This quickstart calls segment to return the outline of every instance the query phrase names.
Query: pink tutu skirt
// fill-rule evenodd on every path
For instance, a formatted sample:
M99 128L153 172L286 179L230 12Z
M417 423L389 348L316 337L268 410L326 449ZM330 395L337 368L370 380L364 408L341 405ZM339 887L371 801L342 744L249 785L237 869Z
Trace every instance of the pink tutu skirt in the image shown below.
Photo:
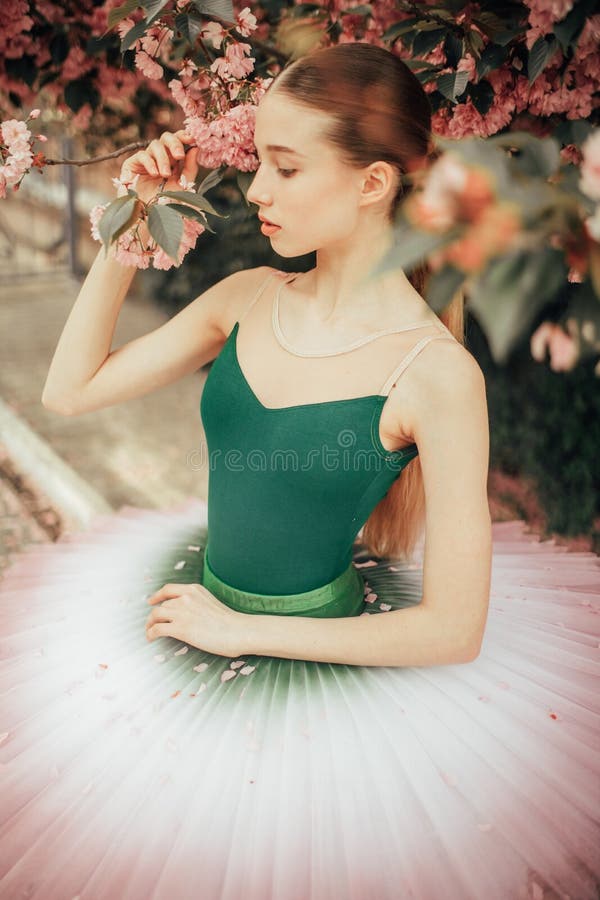
M67 535L55 544L30 547L13 561L0 584L0 897L48 900L512 900L597 900L600 889L600 560L592 553L575 553L525 534L522 522L495 523L490 607L482 651L472 663L426 667L363 667L255 656L232 659L204 652L168 636L146 641L147 597L165 582L198 582L207 534L207 503L194 499L164 512L125 507L114 515L97 517L87 531ZM418 565L371 557L357 540L353 559L365 579L369 614L379 614L421 602L422 569Z

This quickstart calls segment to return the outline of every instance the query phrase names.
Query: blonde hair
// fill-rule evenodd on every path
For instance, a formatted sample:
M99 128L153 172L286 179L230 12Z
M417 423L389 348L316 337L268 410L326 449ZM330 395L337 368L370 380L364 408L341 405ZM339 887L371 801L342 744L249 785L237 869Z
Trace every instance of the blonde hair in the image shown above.
M413 558L416 546L423 534L425 525L425 496L420 458L418 454L407 464L386 494L373 510L364 525L361 534L362 541L369 551L377 556L388 556L408 561ZM464 293L461 288L438 316L456 339L464 346ZM419 293L423 293L429 271L425 264L412 271L408 277L412 285Z

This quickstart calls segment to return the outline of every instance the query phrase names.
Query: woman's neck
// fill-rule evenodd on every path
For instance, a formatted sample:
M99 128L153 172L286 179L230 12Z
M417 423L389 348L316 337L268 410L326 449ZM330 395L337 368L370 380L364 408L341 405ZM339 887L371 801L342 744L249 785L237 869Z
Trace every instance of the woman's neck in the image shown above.
M316 251L316 266L304 280L303 289L306 293L307 312L320 324L325 325L372 318L378 308L381 314L390 309L390 301L393 297L393 307L397 310L400 297L417 295L404 272L399 267L376 276L369 277L394 244L394 232L391 225L382 225L380 228L356 235L342 246L326 247Z

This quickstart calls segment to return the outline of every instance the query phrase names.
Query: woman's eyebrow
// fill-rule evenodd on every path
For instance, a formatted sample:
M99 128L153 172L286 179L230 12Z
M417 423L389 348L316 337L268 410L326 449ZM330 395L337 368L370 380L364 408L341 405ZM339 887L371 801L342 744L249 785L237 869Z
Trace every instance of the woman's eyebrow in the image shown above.
M281 145L270 144L265 148L269 151L282 152L286 152L297 156L306 158L306 155L298 151L288 147Z

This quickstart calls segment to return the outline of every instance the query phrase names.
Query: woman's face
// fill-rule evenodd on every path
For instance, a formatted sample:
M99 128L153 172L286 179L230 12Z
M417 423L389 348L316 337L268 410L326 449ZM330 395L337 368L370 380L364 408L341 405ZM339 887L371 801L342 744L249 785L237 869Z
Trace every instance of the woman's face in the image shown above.
M281 227L269 235L274 250L283 257L296 257L345 240L356 230L358 224L361 172L342 163L334 147L322 137L330 116L298 103L283 94L272 91L263 96L256 110L254 141L260 163L247 194L248 201L257 205L259 216Z

